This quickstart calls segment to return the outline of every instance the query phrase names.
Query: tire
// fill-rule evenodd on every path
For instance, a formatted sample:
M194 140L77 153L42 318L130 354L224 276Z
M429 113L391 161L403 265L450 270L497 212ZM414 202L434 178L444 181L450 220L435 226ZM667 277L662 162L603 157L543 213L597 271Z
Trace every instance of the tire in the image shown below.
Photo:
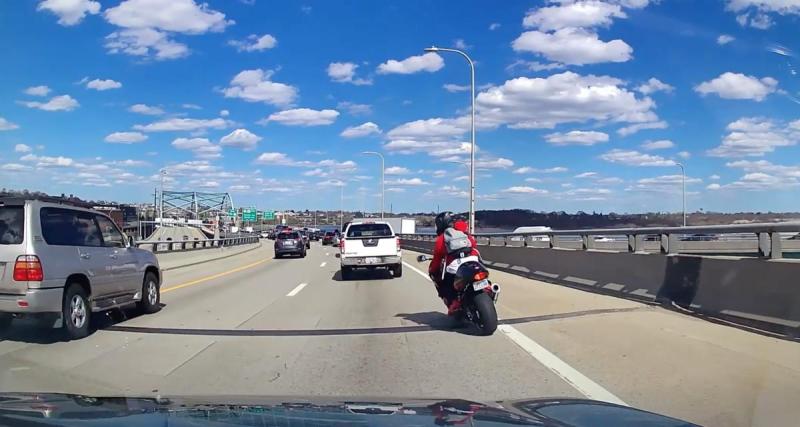
M341 269L341 279L347 281L352 280L352 269L348 267L342 266Z
M0 313L0 331L3 331L9 328L12 322L13 318L12 314L6 313Z
M300 255L299 254L300 258L305 258L306 256L306 252L305 249Z
M399 263L392 267L392 273L394 278L397 278L402 277L403 267L402 263Z
M280 254L276 253L274 256L275 259L279 259L282 258L282 254Z
M482 292L474 296L473 301L477 315L478 315L477 324L481 331L482 335L488 336L493 334L497 327L498 321L496 310L492 300L486 293Z
M68 338L73 340L83 338L88 335L90 330L91 310L89 303L88 297L84 289L78 283L71 283L67 285L62 305L62 318L63 328Z
M147 272L144 277L142 287L142 299L136 304L141 312L147 314L151 314L160 310L160 287L156 275L151 272Z

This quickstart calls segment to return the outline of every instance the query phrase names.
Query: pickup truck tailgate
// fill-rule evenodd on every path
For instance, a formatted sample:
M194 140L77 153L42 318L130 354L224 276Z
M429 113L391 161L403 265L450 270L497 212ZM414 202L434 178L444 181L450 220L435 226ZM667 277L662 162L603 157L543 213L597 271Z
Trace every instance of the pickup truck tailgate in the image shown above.
M389 256L397 254L397 245L395 236L389 236L387 237L371 237L349 238L345 238L344 251L344 257L350 257L358 256L360 257Z

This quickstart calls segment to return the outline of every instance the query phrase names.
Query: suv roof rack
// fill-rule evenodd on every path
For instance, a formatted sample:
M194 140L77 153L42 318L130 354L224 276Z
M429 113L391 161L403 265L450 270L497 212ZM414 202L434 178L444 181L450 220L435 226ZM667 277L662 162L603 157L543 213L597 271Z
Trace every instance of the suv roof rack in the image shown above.
M88 202L71 200L64 198L50 196L34 195L20 195L0 194L0 202L8 202L17 201L22 202L32 200L69 205L77 207L92 209L94 205Z

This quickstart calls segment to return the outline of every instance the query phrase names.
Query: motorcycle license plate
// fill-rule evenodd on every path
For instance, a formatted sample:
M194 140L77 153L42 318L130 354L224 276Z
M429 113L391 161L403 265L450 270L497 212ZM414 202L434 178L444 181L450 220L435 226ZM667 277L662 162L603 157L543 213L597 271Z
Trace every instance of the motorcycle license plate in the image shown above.
M479 291L484 289L485 288L489 287L489 283L488 279L486 279L473 283L473 288L475 291Z
M380 263L380 258L376 257L368 257L366 258L365 259L365 264L376 264Z

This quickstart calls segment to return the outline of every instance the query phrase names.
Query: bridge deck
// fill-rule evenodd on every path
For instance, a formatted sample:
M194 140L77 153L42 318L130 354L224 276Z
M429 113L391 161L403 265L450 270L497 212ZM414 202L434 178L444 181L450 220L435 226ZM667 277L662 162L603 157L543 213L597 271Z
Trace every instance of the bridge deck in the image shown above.
M540 282L497 271L491 277L504 286L498 308L505 325L492 337L473 336L469 329L452 329L428 279L409 267L420 267L408 250L403 278L363 275L352 281L341 281L334 248L315 245L305 259L273 260L271 245L230 258L166 272L161 312L146 317L111 315L100 320L101 329L82 341L60 342L54 333L36 328L28 321L17 321L0 343L0 384L22 391L54 391L122 395L217 395L221 394L366 396L373 397L464 397L484 400L554 396L585 396L614 400L706 425L794 425L800 414L800 344L763 336L635 302Z

